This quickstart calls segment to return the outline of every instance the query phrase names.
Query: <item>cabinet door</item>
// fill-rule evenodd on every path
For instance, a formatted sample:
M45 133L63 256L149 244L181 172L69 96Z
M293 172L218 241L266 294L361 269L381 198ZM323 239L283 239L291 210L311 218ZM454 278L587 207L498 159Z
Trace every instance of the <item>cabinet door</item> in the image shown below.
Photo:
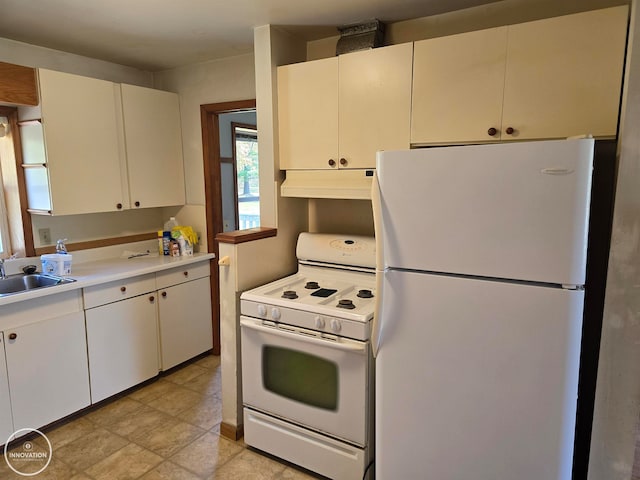
M338 120L340 164L340 168L375 168L376 152L382 150L409 149L410 143L411 89L413 44L407 43L387 47L341 55L339 59L339 116Z
M507 37L507 26L415 42L414 51L413 90L412 99L411 144L446 144L470 142L495 141L500 138Z
M278 107L279 151L280 169L307 169L338 168L338 127L337 123L338 113L338 57L278 67L277 73Z
M4 331L6 357L14 424L16 430L23 428L38 428L90 405L89 382L87 363L87 349L83 311L70 314Z
M122 104L131 206L132 208L183 205L185 200L183 158L182 147L180 114L178 94L136 86L122 84Z
M15 430L13 426L8 380L4 347L4 341L2 333L0 331L0 444L4 444L9 437Z
M86 310L87 338L91 387L91 400L95 403L155 376L158 374L158 352L156 302L155 293L148 294Z
M123 186L119 147L119 111L117 107L117 85L111 82L53 71L40 69L39 74L43 129L52 204L52 212L56 215L76 214L115 211L124 204L126 191Z
M510 127L514 129L514 135L503 135L503 139L556 138L582 134L592 134L598 137L612 137L616 135L627 27L627 5L509 26L503 117L503 129Z
M206 277L167 288L159 291L160 302L159 306L162 370L166 370L212 348L213 344L210 292L210 277Z

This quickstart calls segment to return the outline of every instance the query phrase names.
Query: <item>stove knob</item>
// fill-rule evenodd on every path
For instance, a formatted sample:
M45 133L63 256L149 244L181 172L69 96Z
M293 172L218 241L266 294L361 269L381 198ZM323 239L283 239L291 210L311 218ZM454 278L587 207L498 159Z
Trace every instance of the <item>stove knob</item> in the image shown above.
M325 326L325 320L324 318L320 316L316 316L314 320L315 324L315 327L319 329L323 329Z
M257 308L258 315L261 317L266 317L267 315L267 309L265 305L259 304Z
M330 327L332 331L337 333L338 332L341 330L341 323L336 319L332 319L330 323Z
M281 313L279 309L275 307L271 309L271 318L274 320L279 320L281 317Z

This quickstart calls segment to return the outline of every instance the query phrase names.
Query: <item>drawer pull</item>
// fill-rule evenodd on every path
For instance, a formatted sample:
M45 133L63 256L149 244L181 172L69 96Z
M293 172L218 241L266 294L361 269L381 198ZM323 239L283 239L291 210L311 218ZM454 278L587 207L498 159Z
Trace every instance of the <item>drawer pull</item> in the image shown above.
M120 289L120 291L124 293L125 291L126 293L126 287L124 286L123 285Z
M167 297L167 293L166 292L162 292L161 294L163 298L166 298Z
M489 136L494 136L498 133L496 128L492 127L490 128L489 128L487 132Z
M9 339L12 340L18 339L17 338L17 334L15 333L10 333L9 335Z
M182 273L185 275L183 276L188 277L189 273L190 272L186 271Z
M329 166L335 166L336 163L334 159L329 159L328 162Z
M515 133L515 129L511 127L509 127L505 129L505 132L509 135L511 135Z
M149 300L152 304L155 300L155 297L154 296L150 296L149 299Z
M340 165L345 166L346 166L348 162L347 161L345 158L340 158Z

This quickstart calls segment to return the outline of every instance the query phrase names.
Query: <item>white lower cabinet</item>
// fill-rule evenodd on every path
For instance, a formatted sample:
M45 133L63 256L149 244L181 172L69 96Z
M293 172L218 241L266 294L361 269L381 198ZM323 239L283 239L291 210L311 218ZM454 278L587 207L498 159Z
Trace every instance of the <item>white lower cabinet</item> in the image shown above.
M6 361L4 353L4 339L1 331L0 333L0 445L4 444L9 437L14 431L10 399Z
M87 348L85 335L84 312L79 311L4 331L6 359L14 429L31 428L39 428L90 405L89 380L87 365Z
M156 304L155 292L150 293L86 310L86 320L92 402L95 403L153 377L158 374L158 356Z
M209 276L159 290L159 315L161 350L161 362L162 370L166 370L212 348L212 334L210 288L210 281Z

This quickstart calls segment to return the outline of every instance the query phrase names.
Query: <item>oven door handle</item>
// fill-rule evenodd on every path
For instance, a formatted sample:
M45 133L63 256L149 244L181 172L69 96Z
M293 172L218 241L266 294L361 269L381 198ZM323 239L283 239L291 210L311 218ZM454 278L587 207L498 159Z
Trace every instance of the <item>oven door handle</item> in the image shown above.
M254 330L274 335L284 338L293 339L311 344L349 352L366 354L367 350L367 343L357 343L349 341L336 341L309 336L293 331L285 330L276 326L267 326L261 325L247 318L241 318L240 322L241 326Z

